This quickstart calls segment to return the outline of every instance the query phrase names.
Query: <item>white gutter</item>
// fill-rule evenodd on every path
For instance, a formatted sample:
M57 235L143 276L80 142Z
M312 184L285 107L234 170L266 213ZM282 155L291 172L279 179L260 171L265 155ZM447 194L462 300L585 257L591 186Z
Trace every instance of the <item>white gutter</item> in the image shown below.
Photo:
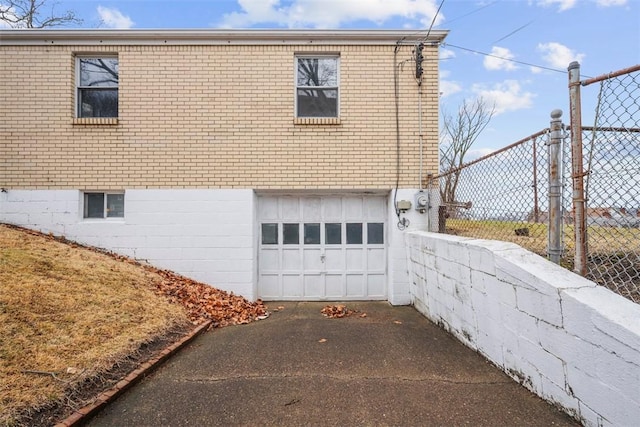
M428 40L425 41L426 31L388 30L266 30L220 30L216 29L184 30L141 29L113 30L76 29L72 30L16 29L0 30L0 45L203 45L381 45L414 44L419 41L441 43L449 32L445 30L432 30L429 34Z

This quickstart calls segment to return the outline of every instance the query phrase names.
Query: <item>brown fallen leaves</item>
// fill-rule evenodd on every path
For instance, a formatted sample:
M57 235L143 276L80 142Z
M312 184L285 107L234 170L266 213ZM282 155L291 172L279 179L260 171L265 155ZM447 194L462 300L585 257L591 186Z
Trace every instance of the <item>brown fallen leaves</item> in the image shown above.
M163 280L155 285L157 293L165 296L172 302L181 304L187 309L189 318L195 325L211 319L214 327L218 327L236 324L245 324L267 315L267 310L261 300L251 302L244 298L233 294L187 278L165 270L156 270Z
M162 270L140 262L134 259L95 247L87 246L68 240L64 237L44 233L15 226L5 225L11 228L18 229L26 233L67 244L73 248L82 248L107 255L116 260L141 267L153 276L151 282L156 294L166 297L170 302L180 304L186 309L190 321L194 324L199 324L211 319L214 327L248 323L259 318L265 318L268 314L267 309L261 301L251 302L241 296L236 295L190 279L167 270Z
M357 310L349 309L344 305L328 305L323 308L321 312L325 317L332 318L341 318L351 316L360 312ZM360 313L359 317L363 318L368 315L365 313Z

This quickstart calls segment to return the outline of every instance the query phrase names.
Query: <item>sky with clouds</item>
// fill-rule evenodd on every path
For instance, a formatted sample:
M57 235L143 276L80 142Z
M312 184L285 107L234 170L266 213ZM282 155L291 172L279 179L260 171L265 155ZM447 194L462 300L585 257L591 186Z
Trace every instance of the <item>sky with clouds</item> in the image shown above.
M441 103L444 110L453 114L463 100L481 97L495 105L496 114L474 148L476 156L507 145L549 126L549 113L558 107L564 111L564 121L568 123L567 67L571 61L580 61L583 78L597 76L640 63L640 0L174 0L130 0L122 1L100 0L52 0L57 11L73 10L83 19L82 28L275 28L412 29L425 31L433 24L433 28L451 31L440 51L440 79ZM596 87L584 87L583 92L585 123L597 99Z

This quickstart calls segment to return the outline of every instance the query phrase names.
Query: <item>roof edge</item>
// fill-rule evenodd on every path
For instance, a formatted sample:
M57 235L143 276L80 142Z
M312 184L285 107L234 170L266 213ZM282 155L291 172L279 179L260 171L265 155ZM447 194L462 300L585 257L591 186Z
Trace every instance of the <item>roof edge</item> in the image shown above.
M448 34L448 30L432 30L427 35L427 31L403 30L312 30L232 29L184 29L176 30L154 29L106 29L95 30L91 29L53 30L31 29L0 30L0 45L266 45L299 44L308 45L349 44L366 45L380 45L413 44L420 41L441 43Z

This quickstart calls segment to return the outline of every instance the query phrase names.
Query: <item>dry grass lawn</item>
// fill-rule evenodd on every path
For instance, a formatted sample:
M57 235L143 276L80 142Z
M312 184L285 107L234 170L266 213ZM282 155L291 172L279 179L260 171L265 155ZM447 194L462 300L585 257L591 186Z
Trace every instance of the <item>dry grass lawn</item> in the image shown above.
M153 283L161 279L156 274L133 263L119 261L107 255L6 226L0 224L0 425L13 425L17 414L23 413L60 401L68 389L111 368L114 364L136 351L141 345L172 330L180 329L190 324L186 312L181 305L169 303L167 299L154 293Z
M448 219L446 225L448 234L512 242L538 254L545 255L547 244L548 226L543 223L538 223L480 220L454 219ZM594 253L598 253L640 252L640 228L622 228L591 226L588 229L589 250ZM571 253L575 250L574 237L574 225L563 225L563 238L565 252ZM528 236L517 236L515 229L527 228Z
M640 229L615 227L589 226L587 230L588 245L587 278L637 303L640 303ZM448 219L446 223L447 233L456 235L486 239L498 240L515 243L542 256L546 256L548 228L546 224L520 222L456 219ZM563 267L573 270L575 253L574 232L574 225L564 225L563 232L564 256L560 263ZM515 230L526 229L527 235L517 235Z

